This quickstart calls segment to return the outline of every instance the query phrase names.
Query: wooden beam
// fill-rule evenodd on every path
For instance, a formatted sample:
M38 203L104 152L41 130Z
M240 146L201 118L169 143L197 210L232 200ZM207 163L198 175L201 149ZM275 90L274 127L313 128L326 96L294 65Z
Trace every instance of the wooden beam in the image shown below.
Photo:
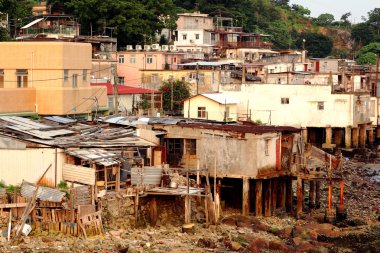
M190 196L188 195L186 195L184 199L185 201L185 224L189 224L191 221L191 205L189 200Z
M280 178L279 177L278 181L277 202L277 208L285 208L286 206L286 181L284 179Z
M243 190L242 197L243 195L242 205L242 214L245 216L249 215L249 209L250 205L249 198L249 178L245 177L243 177Z
M271 202L272 212L276 209L277 205L277 196L278 180L277 178L273 178L272 180L271 178L271 188L272 186L271 195Z
M304 194L302 184L303 186L303 181L301 177L298 177L297 180L297 211L296 213L297 217L300 217L302 213L303 208L303 204Z
M268 217L271 216L272 210L272 198L271 194L272 190L272 183L271 179L269 179L265 181L264 188L264 216Z
M262 216L262 180L256 180L255 183L255 215L258 216Z
M290 179L288 180L286 180L286 202L286 211L288 212L292 212L293 206L293 195L292 180Z

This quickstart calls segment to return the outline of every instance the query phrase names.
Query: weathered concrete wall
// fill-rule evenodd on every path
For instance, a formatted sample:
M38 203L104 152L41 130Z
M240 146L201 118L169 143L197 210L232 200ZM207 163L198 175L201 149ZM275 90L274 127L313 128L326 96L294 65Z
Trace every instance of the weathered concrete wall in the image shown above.
M245 134L229 133L221 131L198 128L193 128L177 126L165 126L157 125L156 127L167 131L165 138L177 138L196 139L196 156L199 160L201 169L208 168L212 177L214 174L215 160L216 158L216 173L218 177L231 177L240 178L244 176L254 178L257 176L259 170L275 170L276 164L276 139L279 138L278 133L265 133L260 135L250 134ZM187 160L184 155L183 163L185 168L187 167ZM268 143L268 152L266 152L266 143Z

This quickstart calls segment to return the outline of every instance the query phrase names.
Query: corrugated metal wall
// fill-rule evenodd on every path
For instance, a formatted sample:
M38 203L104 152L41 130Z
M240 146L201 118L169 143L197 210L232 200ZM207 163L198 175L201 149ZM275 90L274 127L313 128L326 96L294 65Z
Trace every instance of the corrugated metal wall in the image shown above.
M95 169L79 166L68 164L64 164L63 167L63 179L72 182L76 182L85 184L90 185L95 185Z
M34 148L32 149L16 150L0 149L0 180L3 180L7 185L11 184L14 185L21 184L22 180L25 180L32 183L36 183L38 179L42 176L51 163L51 167L47 172L41 181L42 184L48 186L54 186L55 182L55 154L56 150L53 148ZM64 157L64 153L61 149L57 149L57 184L62 180L62 166Z

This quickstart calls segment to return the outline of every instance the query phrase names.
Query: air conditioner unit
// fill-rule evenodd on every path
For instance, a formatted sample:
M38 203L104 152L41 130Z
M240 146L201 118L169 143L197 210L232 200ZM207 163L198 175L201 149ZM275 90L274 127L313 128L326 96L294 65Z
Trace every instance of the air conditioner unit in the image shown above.
M169 48L170 51L177 51L177 49L176 45L170 45Z
M142 50L142 46L140 45L136 45L136 50Z
M161 48L162 46L162 51L169 51L169 46L167 45L162 45Z
M147 51L151 50L151 45L144 45L144 50Z
M131 45L127 45L126 48L127 51L133 50L133 46Z
M160 51L161 50L161 46L160 48L159 44L152 44L151 48L152 50L156 50Z

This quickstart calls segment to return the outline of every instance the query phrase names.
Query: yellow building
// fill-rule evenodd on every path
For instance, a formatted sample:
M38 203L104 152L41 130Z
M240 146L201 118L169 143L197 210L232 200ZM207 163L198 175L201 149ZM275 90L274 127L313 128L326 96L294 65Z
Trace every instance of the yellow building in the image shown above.
M184 101L184 118L195 118L212 120L221 121L236 121L238 117L237 112L237 108L239 101L228 97L221 93L206 93L202 94L199 94L188 99Z
M0 109L0 114L29 114L56 115L79 114L89 114L94 110L98 110L107 106L107 95L106 88L102 87L90 87L90 81L92 62L91 44L82 43L62 42L58 41L56 42L4 42L0 43L0 97L1 104Z

